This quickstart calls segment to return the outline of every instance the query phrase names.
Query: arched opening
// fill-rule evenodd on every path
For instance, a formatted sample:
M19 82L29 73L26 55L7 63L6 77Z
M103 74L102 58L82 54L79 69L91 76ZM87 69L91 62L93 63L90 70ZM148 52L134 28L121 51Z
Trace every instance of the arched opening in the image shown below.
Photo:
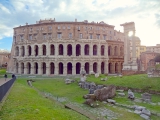
M28 56L32 56L31 55L32 50L30 44L28 47Z
M51 62L50 65L50 74L54 74L55 67L53 62Z
M109 63L108 66L108 73L111 73L112 71L111 72L112 64L113 63Z
M63 55L63 45L61 43L59 46L59 55Z
M97 55L97 45L94 45L93 48L93 55Z
M21 48L22 52L21 51L21 56L24 57L25 53L25 49L23 45Z
M37 74L38 74L38 63L36 63L38 62L34 63L34 70L35 68L34 73Z
M53 44L51 44L50 47L50 55L55 55L55 48Z
M42 64L42 74L46 74L46 63L44 61Z
M15 52L16 50L16 56L19 56L19 47L17 45Z
M67 74L72 74L72 63L69 62L67 65Z
M115 73L118 73L118 63L115 63Z
M24 63L21 63L21 74L24 74Z
M105 65L103 61L101 64L101 74L104 74L104 67Z
M35 56L38 56L38 45L35 45Z
M82 55L81 54L81 47L78 43L76 46L76 56Z
M93 64L93 70L96 74L97 72L97 63L95 61Z
M105 48L105 46L103 44L101 47L101 55L104 56Z
M16 73L18 73L18 69L19 65L20 64L16 63Z
M31 65L28 61L27 66L27 71L28 69L27 74L31 74Z
M88 75L89 73L89 63L87 63L89 62L85 63L85 70Z
M70 43L67 47L67 55L71 56L72 54L72 45Z
M114 48L114 55L117 56L118 54L118 49L116 45Z
M81 66L82 65L78 62L77 64L76 62L76 74L80 74Z
M89 45L87 45L89 44L85 45L84 50L84 55L89 55Z
M111 46L108 46L108 56L112 55L111 54L111 48L112 50Z
M63 74L63 63L59 63L59 74Z
M42 55L46 55L46 45L42 45Z

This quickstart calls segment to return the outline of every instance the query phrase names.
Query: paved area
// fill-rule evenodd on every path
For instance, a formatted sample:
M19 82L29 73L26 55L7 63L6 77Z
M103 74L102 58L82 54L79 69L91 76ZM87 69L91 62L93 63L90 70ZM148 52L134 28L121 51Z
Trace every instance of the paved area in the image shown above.
M7 78L5 82L5 78L0 78L0 87L2 85L11 79L12 78Z

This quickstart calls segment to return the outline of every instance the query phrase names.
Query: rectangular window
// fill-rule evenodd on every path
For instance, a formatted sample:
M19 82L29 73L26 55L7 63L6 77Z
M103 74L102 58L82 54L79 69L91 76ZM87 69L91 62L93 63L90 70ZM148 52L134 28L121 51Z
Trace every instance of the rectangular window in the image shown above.
M69 38L72 38L72 33L69 33Z
M50 33L48 33L48 39L52 39L52 34Z
M80 26L78 26L77 29L80 30Z
M32 28L30 28L30 32L32 32Z
M57 38L60 39L62 38L62 33L57 33Z
M70 26L68 26L68 29L70 29Z
M103 39L106 40L107 38L107 36L105 35L103 35Z
M81 32L79 35L80 40L81 39L83 38L83 34Z
M20 40L23 40L23 35L20 35Z
M58 29L61 29L60 25L59 27L58 25Z
M29 40L32 40L32 35L30 34L29 36Z
M37 34L34 34L34 39L37 39Z
M46 40L47 36L46 34L43 34L43 39Z
M89 37L91 39L93 39L93 37L91 33Z
M51 30L52 30L52 26L49 26L48 29Z
M100 39L100 34L97 34L97 39Z

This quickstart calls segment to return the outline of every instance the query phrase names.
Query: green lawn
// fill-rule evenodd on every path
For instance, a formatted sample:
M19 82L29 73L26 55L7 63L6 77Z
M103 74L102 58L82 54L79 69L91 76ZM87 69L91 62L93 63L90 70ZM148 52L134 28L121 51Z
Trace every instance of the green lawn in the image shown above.
M86 94L88 94L88 90L82 89L78 86L78 78L74 83L67 85L65 84L64 79L60 78L45 78L41 77L41 79L33 79L36 81L31 84L40 91L49 95L55 99L51 100L44 97L40 94L33 88L28 86L26 82L27 78L21 77L19 77L16 81L0 113L0 120L32 120L36 119L41 120L83 120L87 119L87 118L71 110L66 109L62 106L67 103L76 103L83 106L81 107L89 111L95 109L83 104L85 100L82 96ZM118 77L108 76L108 80L106 81L101 81L100 78L103 78L107 76L102 75L101 74L99 78L95 78L94 76L90 75L87 77L87 81L91 82L95 82L97 84L102 84L106 85L113 84L115 85L128 87L146 89L149 85L151 88L149 89L153 89L159 91L160 91L160 82L159 78L149 78L145 75L143 75L123 76L122 78ZM108 104L103 105L102 103L101 108L102 106L115 112L119 114L118 119L119 120L129 120L127 119L134 120L143 120L143 119L139 117L140 116L130 112L129 113L126 109L119 107L111 106ZM127 96L123 98L117 96L113 99L115 99L117 103L119 103L129 105L138 105L145 106L147 109L158 112L160 111L160 106L154 106L150 104L148 104L133 102L127 99ZM152 102L156 103L160 101L160 96L156 95L152 95ZM136 98L140 98L141 97L141 93L135 93ZM154 120L158 120L159 118L155 116L152 116L151 119ZM60 104L56 102L60 100ZM62 97L65 100L61 101Z
M69 109L66 109L62 106L54 101L48 99L44 97L38 93L32 88L28 86L24 80L17 80L14 85L1 111L0 112L0 120L87 120L89 119Z

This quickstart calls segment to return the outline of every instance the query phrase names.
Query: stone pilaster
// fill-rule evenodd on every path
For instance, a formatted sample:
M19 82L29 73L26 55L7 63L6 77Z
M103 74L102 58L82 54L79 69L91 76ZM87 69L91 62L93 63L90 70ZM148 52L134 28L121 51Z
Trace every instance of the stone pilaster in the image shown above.
M43 63L39 62L38 65L38 74L41 75L42 75L42 65L41 64Z
M67 75L67 65L65 63L63 66L63 75Z
M49 62L46 62L46 75L50 75L50 67Z

